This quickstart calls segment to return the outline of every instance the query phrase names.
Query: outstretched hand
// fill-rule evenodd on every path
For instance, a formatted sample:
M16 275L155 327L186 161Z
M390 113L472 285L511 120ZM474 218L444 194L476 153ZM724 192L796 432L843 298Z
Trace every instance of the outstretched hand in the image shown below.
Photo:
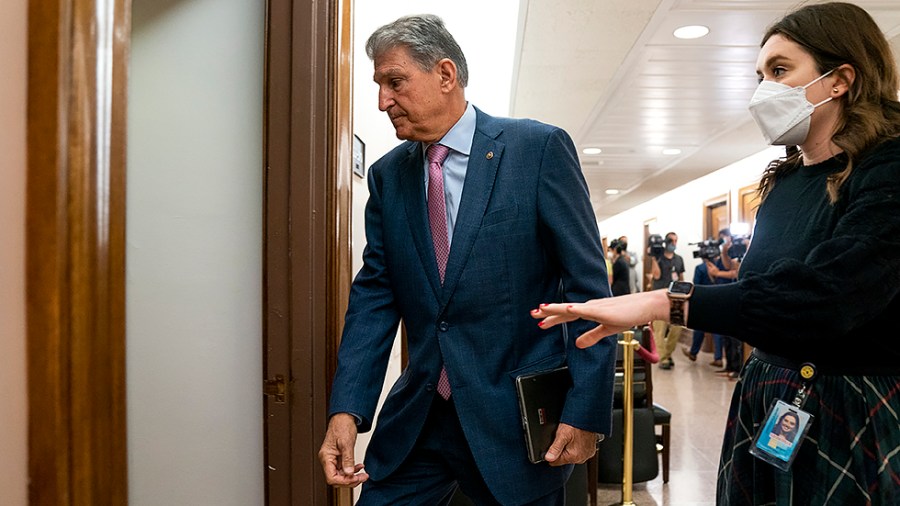
M652 320L669 320L669 303L665 290L651 291L615 297L596 299L581 303L544 304L531 312L533 318L542 320L537 324L544 329L579 319L591 320L600 323L597 327L579 336L576 341L576 346L584 348L594 345L602 339Z

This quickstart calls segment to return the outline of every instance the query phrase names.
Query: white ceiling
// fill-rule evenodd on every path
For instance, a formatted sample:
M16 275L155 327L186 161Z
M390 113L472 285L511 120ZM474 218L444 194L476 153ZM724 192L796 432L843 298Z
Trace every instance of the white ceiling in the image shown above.
M601 155L580 155L598 219L608 218L687 182L764 149L766 145L747 110L747 104L757 85L755 65L760 39L767 26L799 4L794 0L522 0L511 96L511 116L531 117L566 128L579 148L601 147ZM892 42L896 56L900 54L900 0L854 0L871 13ZM678 26L700 24L710 28L710 33L701 39L681 40L671 35ZM662 155L663 148L680 148L680 155ZM606 195L607 188L621 190L618 195Z

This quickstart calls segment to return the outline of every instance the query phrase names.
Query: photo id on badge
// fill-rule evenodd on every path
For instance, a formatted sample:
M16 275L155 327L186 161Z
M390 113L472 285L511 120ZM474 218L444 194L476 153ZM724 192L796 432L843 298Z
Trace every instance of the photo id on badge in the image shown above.
M750 449L751 454L785 471L789 469L794 459L812 421L813 416L795 406L779 400L775 400L769 410L765 422L755 436Z

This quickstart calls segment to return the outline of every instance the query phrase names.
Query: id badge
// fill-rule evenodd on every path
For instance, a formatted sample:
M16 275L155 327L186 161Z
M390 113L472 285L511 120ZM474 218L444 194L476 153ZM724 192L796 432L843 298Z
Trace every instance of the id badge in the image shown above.
M767 462L784 471L789 469L808 430L814 417L796 406L776 399L772 404L766 417L766 421L754 437L750 450L751 454L758 458Z

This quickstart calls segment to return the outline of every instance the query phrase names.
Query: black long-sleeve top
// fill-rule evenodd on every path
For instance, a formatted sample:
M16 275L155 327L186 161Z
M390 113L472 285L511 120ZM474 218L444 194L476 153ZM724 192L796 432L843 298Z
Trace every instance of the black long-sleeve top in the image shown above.
M611 288L613 296L626 295L630 293L630 269L627 261L624 256L620 256L613 262L612 271L612 281Z
M801 167L779 178L758 211L752 242L742 264L737 284L696 287L689 306L688 327L734 336L763 351L798 362L808 362L845 374L900 374L900 196L900 139L883 142L858 161L850 178L844 183L838 203L830 204L826 191L827 176L844 168L847 159L841 155L815 165Z

